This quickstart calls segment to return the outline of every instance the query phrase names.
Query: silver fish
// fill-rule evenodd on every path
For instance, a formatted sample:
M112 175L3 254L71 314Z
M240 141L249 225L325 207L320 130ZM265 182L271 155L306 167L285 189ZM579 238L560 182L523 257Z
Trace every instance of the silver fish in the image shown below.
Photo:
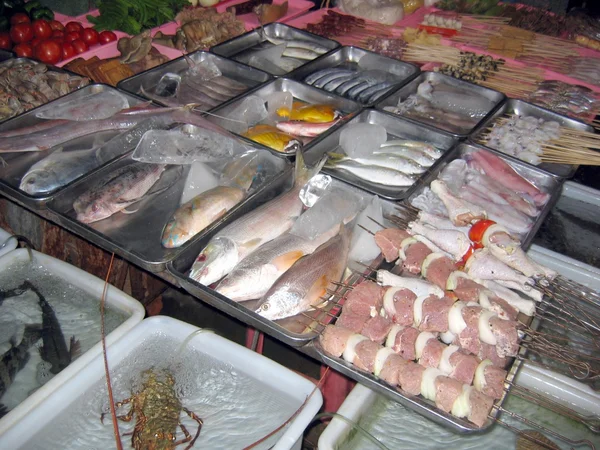
M143 198L158 180L165 169L166 165L158 164L134 163L117 172L114 176L89 190L76 199L73 206L77 216L77 220L84 223L90 223L105 219L135 203Z
M288 57L294 58L307 61L311 61L316 58L320 56L320 54L312 50L303 48L293 47L288 47L283 51L283 56Z
M351 160L328 163L324 167L345 171L365 180L373 183L395 187L407 187L412 185L416 179L415 177L390 168L373 165L364 165Z
M424 153L431 157L435 159L439 158L443 153L443 151L426 142L400 139L390 140L381 145L380 150L384 150L388 147L405 147L410 149L414 149Z
M412 160L395 154L376 154L363 158L351 158L345 155L336 153L328 153L330 162L334 164L345 161L354 161L363 165L369 165L385 167L396 170L408 175L418 174L422 173L427 169Z
M309 41L305 40L295 40L283 39L269 36L265 33L263 33L264 38L273 44L278 45L285 44L287 48L297 48L309 50L318 54L321 55L329 52L329 49L314 42Z
M262 245L272 240L290 229L297 218L302 212L303 204L299 197L300 190L314 174L318 173L324 161L311 169L306 167L300 150L296 155L296 169L294 185L292 189L238 219L215 234L208 244L197 257L191 269L189 277L205 285L209 285L219 280L229 273L236 265L248 255Z
M331 283L340 282L346 268L350 242L349 233L342 225L340 232L327 242L323 244L312 253L299 259L293 266L277 279L275 283L268 291L257 306L256 313L270 320L278 320L298 314L324 302L324 297L328 289L335 288Z
M372 153L375 155L396 155L413 160L418 164L424 167L430 167L434 163L437 158L434 158L425 152L413 148L398 146L389 146L387 147L382 147Z
M341 69L337 68L327 68L315 72L306 77L304 81L308 84L315 85L316 87L320 87L330 81L338 77L348 75L354 72L350 70Z
M96 149L90 149L75 151L64 152L59 148L46 157L37 162L31 166L22 178L19 187L23 191L32 195L47 194L52 192L76 179L95 168L100 164L96 157Z

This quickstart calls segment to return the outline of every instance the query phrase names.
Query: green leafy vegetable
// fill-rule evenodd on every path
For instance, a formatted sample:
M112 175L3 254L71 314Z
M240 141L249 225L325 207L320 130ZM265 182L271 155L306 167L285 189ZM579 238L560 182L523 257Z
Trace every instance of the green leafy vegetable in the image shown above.
M87 16L88 20L95 25L94 28L99 31L108 30L119 30L131 35L137 35L143 30L156 27L173 20L175 16L185 5L189 5L188 0L106 0L98 2L98 8L100 13L99 17Z

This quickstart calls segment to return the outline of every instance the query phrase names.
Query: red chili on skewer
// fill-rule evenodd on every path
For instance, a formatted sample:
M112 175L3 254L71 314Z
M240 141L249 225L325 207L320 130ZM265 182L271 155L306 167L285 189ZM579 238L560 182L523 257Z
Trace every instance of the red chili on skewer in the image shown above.
M468 235L470 240L475 244L474 247L477 248L482 248L482 244L481 242L484 234L487 229L492 225L496 224L496 222L491 220L483 219L473 224L470 229Z

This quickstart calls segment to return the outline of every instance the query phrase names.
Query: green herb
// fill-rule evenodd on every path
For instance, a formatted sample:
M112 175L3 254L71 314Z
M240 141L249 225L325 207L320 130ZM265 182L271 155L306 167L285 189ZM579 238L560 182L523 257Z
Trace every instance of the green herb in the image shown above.
M175 16L184 6L189 4L187 0L107 0L98 2L98 8L100 13L99 17L87 16L88 20L95 25L95 29L99 31L106 30L119 30L131 35L137 35L143 30L156 27L173 20Z

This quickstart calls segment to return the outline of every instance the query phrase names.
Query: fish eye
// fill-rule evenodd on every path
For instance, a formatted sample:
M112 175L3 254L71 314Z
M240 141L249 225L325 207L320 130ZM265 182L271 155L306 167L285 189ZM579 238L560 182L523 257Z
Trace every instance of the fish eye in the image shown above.
M27 184L31 185L34 184L36 180L34 178L30 178L27 180Z
M197 257L196 261L198 262L202 262L206 261L207 257L204 253L202 253Z
M98 212L98 211L100 208L98 204L97 203L93 203L92 206L92 212Z
M263 303L265 304L261 305L261 310L266 311L270 308L270 307L269 303Z

